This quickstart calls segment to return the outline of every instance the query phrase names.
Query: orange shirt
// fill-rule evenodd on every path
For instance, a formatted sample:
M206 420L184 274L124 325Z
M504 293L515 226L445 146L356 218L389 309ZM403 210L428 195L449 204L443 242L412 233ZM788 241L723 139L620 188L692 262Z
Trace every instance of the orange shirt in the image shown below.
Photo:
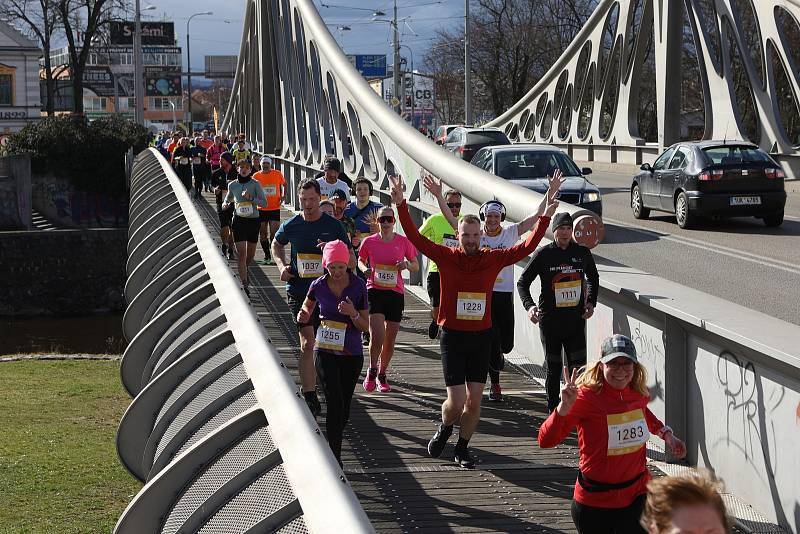
M267 202L267 207L263 208L259 207L258 209L264 211L270 211L279 210L281 205L281 186L286 184L284 177L280 171L274 169L267 173L260 171L256 172L252 177L263 187Z

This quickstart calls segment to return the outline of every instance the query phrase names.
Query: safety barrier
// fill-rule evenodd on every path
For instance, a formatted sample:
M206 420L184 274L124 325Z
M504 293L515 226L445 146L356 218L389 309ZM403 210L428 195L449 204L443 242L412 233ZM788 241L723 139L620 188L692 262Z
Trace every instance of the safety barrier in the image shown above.
M122 383L135 398L122 418L117 436L118 455L127 469L145 484L120 517L115 529L116 533L235 532L373 532L369 522L283 362L275 350L179 179L165 160L152 148L136 157L131 183L130 218L124 332L129 344L122 361Z

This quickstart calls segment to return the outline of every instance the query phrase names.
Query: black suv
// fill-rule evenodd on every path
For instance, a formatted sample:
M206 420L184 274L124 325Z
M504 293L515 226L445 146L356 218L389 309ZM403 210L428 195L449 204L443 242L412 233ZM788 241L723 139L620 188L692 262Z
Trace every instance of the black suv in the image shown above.
M471 127L457 127L447 137L442 146L453 153L458 157L468 162L472 159L476 152L480 149L487 146L502 145L509 145L510 141L504 132L494 127L479 128Z
M678 143L668 148L652 165L646 163L641 166L642 171L634 177L631 187L631 207L635 218L646 219L651 209L675 213L678 225L682 228L691 227L701 216L720 217L753 216L762 219L767 226L776 227L782 225L787 195L784 186L784 173L780 165L756 145L738 141L701 141Z

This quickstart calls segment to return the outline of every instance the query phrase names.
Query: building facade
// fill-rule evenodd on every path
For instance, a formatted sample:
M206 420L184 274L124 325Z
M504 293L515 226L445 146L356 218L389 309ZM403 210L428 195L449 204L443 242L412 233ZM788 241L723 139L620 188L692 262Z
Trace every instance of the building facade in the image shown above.
M8 135L21 129L30 121L39 119L41 106L39 84L39 60L42 51L36 44L7 23L0 21L0 143Z

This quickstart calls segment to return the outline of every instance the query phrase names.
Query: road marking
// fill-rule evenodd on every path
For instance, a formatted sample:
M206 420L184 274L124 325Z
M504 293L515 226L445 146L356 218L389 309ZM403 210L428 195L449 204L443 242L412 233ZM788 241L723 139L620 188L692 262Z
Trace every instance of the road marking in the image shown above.
M773 268L794 274L800 274L800 269L796 268L794 264L739 250L721 245L706 242L686 237L678 237L671 234L667 234L643 226L604 217L604 221L627 229L649 235L653 235L661 239L670 241L694 247L699 249L711 251L723 255Z

